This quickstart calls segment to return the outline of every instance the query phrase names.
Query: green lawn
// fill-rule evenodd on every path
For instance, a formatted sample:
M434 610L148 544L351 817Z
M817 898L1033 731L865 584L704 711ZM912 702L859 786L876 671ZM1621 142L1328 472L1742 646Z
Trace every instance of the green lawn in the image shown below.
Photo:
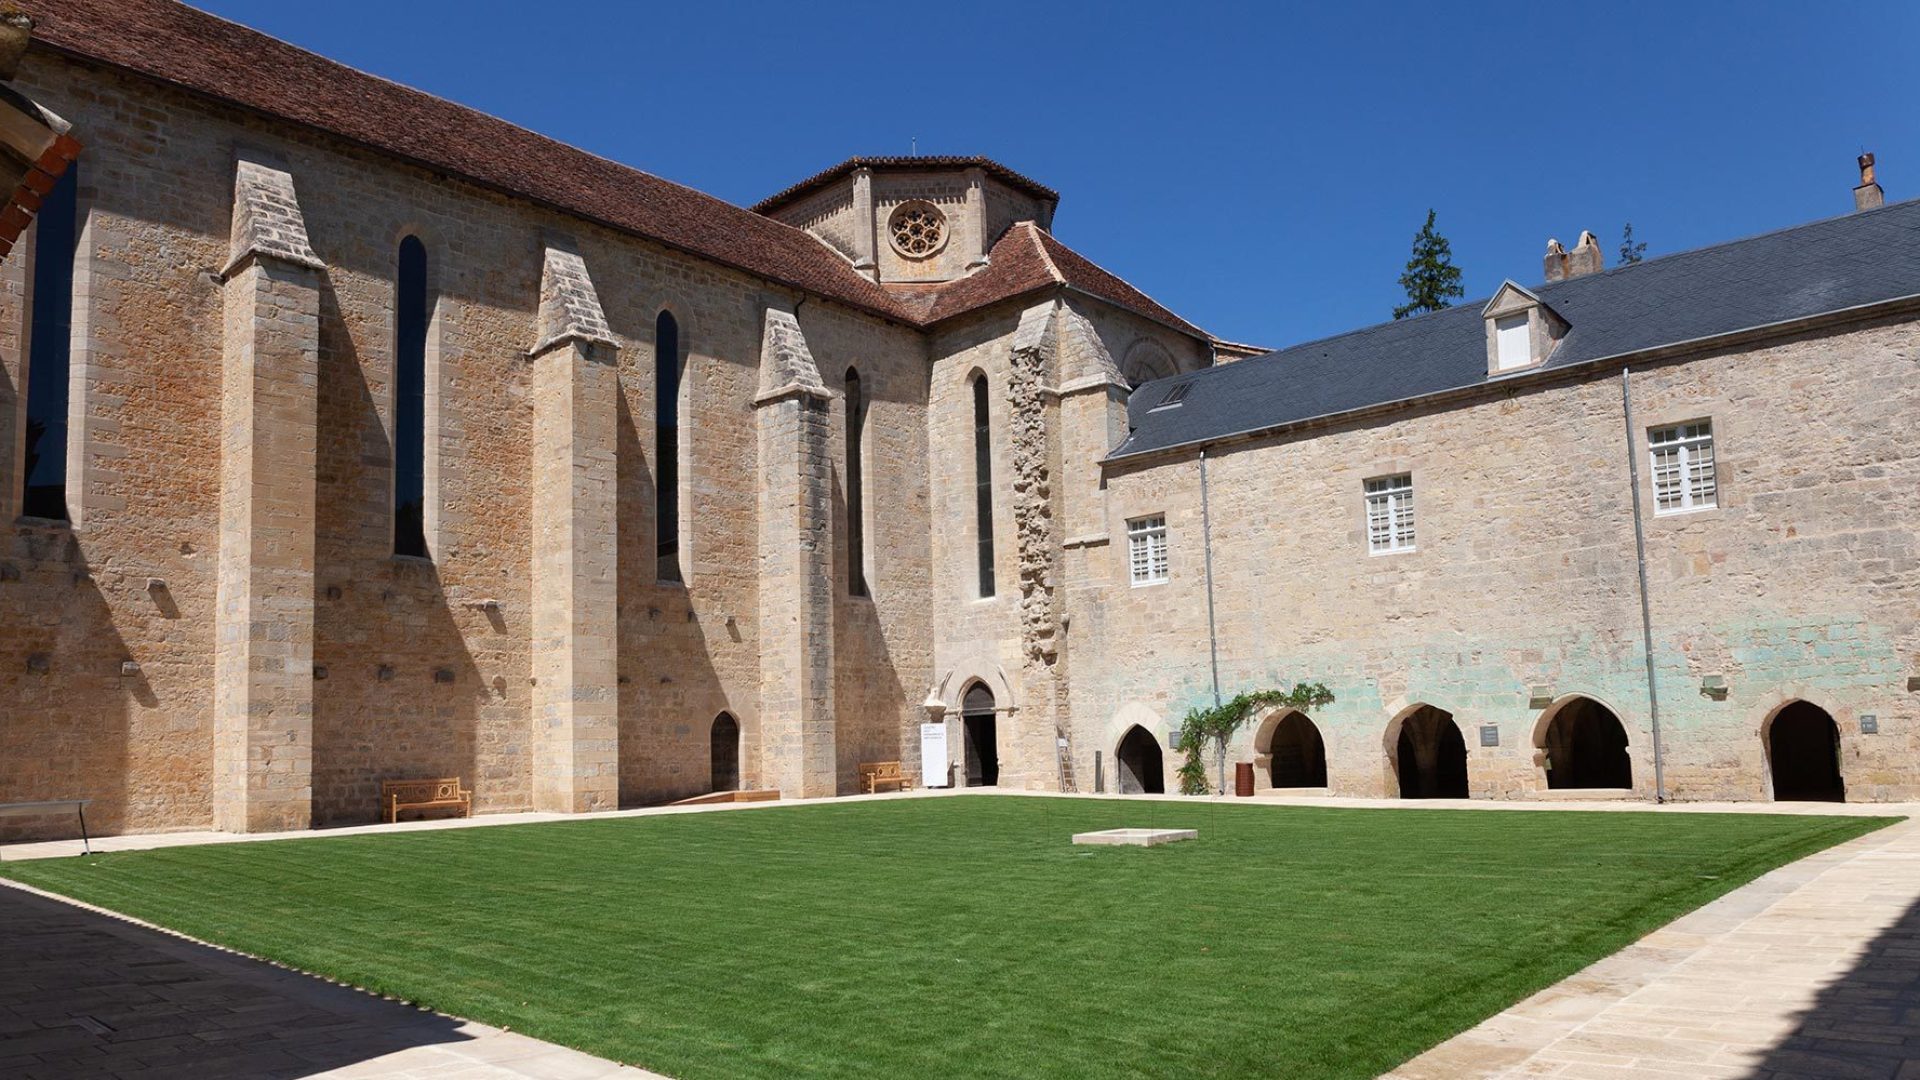
M1371 1077L1758 874L1893 820L1755 815L1323 809L1142 801L959 797L196 847L0 865L2 874L316 973L679 1077ZM1070 832L1123 825L1199 828L1201 840L1151 849L1070 847Z

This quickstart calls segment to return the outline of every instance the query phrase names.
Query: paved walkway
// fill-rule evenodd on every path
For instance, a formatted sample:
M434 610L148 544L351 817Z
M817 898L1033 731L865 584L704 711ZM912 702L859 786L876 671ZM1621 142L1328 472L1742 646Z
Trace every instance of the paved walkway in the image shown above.
M1488 1020L1389 1074L1391 1080L1466 1080L1470 1078L1600 1080L1920 1080L1920 820L1909 820L1772 872Z

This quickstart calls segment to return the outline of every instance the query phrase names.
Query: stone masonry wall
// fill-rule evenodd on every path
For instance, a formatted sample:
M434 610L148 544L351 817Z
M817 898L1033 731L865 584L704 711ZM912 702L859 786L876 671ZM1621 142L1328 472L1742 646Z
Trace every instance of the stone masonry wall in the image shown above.
M1369 796L1397 793L1388 740L1390 721L1421 702L1451 711L1467 739L1471 789L1476 797L1534 797L1546 786L1538 751L1544 710L1529 703L1536 686L1555 699L1587 694L1615 710L1628 731L1635 793L1651 797L1653 778L1620 377L1617 372L1441 411L1420 411L1222 448L1208 460L1223 693L1305 679L1326 681L1338 700L1313 718L1326 742L1333 792ZM1912 378L1920 334L1909 321L1823 333L1633 373L1634 451L1639 457L1668 791L1676 799L1765 799L1770 793L1761 729L1778 706L1800 697L1828 710L1838 723L1849 799L1902 799L1920 794L1920 707L1906 680L1920 668L1920 619L1912 605L1920 574L1910 523L1920 506L1920 459L1902 432L1919 402ZM1134 721L1159 734L1191 705L1210 700L1198 460L1188 455L1111 470L1112 543L1088 549L1087 586L1074 593L1077 729L1110 748ZM1647 428L1703 417L1712 420L1721 492L1717 509L1669 517L1653 514L1645 446ZM1369 557L1365 538L1363 480L1410 471L1415 488L1417 551ZM1126 588L1124 518L1163 511L1168 516L1173 578L1167 585ZM1724 701L1702 692L1705 675L1726 679ZM1481 725L1497 727L1499 746L1480 746ZM1878 735L1860 732L1863 714L1877 717ZM1252 760L1251 732L1234 757Z

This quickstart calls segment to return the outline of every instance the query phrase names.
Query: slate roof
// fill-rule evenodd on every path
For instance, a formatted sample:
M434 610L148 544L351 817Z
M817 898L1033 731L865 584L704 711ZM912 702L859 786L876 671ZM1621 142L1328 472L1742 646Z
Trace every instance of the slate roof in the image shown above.
M769 213L820 187L863 167L894 170L949 171L956 169L979 168L1010 186L1041 199L1058 204L1059 196L1057 192L987 157L950 155L858 156L847 159L762 200L749 208L758 213Z
M217 100L325 132L373 150L697 255L705 259L911 325L922 326L1046 285L1024 263L986 284L969 277L919 295L874 283L811 234L760 214L423 92L362 72L230 21L170 0L18 0L36 20L35 45L125 70ZM1200 335L1161 306L1048 237L1045 241L1072 270L1059 278L1111 302ZM1058 201L1054 191L985 158L968 157L854 158L797 186L802 188L863 163L893 167L978 166L1030 193Z
M1558 369L1892 300L1920 296L1920 199L1530 288L1571 327L1541 370ZM1118 459L1485 384L1488 380L1483 299L1415 318L1387 323L1202 371L1144 384L1129 399L1130 434L1109 456ZM1156 410L1173 383L1188 380L1193 384L1180 406Z

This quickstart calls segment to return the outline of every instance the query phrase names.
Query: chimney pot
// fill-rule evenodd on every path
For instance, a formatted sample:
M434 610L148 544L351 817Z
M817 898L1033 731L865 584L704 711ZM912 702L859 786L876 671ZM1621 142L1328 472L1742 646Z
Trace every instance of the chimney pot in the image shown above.
M1853 189L1856 211L1878 208L1884 205L1884 191L1877 182L1875 174L1875 156L1871 153L1862 153L1857 159L1860 172L1860 184Z
M1567 275L1567 253L1557 238L1550 238L1547 243L1546 253L1543 260L1545 280L1550 283L1564 280Z

